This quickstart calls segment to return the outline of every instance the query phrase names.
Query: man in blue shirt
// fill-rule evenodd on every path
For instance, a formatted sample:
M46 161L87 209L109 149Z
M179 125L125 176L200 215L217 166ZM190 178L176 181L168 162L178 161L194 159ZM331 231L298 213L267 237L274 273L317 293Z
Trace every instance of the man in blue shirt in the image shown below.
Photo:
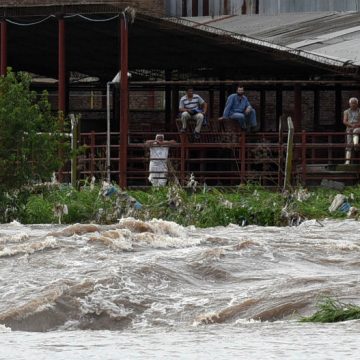
M257 126L256 117L256 113L250 104L247 98L244 94L244 87L238 84L236 92L228 97L223 114L223 116L218 120L228 119L232 119L238 121L242 129L253 129Z

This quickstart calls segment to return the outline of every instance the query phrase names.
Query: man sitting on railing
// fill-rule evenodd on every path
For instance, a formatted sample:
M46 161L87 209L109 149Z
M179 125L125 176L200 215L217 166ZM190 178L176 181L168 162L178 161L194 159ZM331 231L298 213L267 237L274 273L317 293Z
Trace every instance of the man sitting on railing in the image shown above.
M237 87L236 93L233 94L228 97L223 114L223 116L219 118L219 120L232 119L238 121L242 130L247 130L245 129L254 130L257 124L256 119L256 112L252 107L248 99L244 94L244 87L240 83Z
M199 140L200 136L200 131L204 121L206 115L207 109L207 103L198 95L193 93L193 88L189 86L186 90L186 94L180 100L179 106L179 110L181 113L181 119L182 125L181 132L185 132L187 127L187 122L191 119L196 120L196 124L194 132L194 138Z
M346 127L346 132L347 134L346 139L347 145L345 155L346 160L344 164L350 164L351 157L352 145L356 148L359 146L360 122L360 110L358 106L358 99L354 97L349 99L350 108L346 109L344 112L343 122Z

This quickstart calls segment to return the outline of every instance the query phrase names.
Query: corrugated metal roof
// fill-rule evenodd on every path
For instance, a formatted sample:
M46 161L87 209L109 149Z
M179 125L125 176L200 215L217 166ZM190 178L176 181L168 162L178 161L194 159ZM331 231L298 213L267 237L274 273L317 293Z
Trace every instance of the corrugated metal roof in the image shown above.
M212 31L212 28L262 41L262 46L280 46L282 51L287 51L292 52L298 50L301 56L319 55L325 58L336 60L345 64L353 64L360 67L360 12L341 12L339 13L329 12L316 13L284 14L273 16L265 15L250 15L228 16L214 18L208 17L199 17L185 18L195 23L193 26L198 27L204 30ZM322 61L320 57L317 61Z

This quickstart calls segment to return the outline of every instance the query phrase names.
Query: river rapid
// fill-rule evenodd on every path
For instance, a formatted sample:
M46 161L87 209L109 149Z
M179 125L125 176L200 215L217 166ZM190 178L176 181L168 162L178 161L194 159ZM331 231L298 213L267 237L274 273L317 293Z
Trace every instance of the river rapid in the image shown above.
M324 296L330 296L347 303L360 304L360 222L353 220L306 221L297 227L228 226L203 229L185 228L174 223L158 220L143 222L128 217L113 225L77 224L69 226L57 225L23 225L16 222L0 225L0 359L34 360L47 359L304 359L360 359L359 341L360 321L326 324L298 323L300 316L312 314L316 309L316 302Z

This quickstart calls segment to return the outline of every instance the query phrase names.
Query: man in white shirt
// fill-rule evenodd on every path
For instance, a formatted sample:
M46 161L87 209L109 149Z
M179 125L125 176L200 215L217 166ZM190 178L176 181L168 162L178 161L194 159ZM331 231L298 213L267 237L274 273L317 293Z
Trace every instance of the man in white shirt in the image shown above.
M352 144L356 150L359 145L360 123L360 110L358 106L358 99L354 97L349 99L349 108L344 111L343 123L346 127L347 139L347 145L345 155L346 159L345 164L350 164L352 149Z
M165 186L167 182L168 167L167 163L168 161L169 145L176 143L175 140L165 141L163 134L157 134L154 140L148 140L145 144L150 147L150 154L149 175L148 179L152 185L158 187Z
M187 127L187 121L192 119L196 121L196 124L194 132L194 137L199 140L201 128L207 111L207 103L198 95L193 93L193 88L189 86L186 90L186 94L180 100L179 106L179 110L181 113L181 117L182 127L181 132L185 132Z

